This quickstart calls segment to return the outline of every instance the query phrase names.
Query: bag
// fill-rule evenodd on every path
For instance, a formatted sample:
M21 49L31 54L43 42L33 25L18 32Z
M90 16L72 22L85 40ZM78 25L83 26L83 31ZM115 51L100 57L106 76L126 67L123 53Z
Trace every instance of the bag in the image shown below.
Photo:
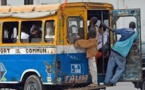
M103 51L106 52L109 48L109 41L107 39L107 43L106 41L105 45L101 46L103 47L98 50L98 51L103 52Z

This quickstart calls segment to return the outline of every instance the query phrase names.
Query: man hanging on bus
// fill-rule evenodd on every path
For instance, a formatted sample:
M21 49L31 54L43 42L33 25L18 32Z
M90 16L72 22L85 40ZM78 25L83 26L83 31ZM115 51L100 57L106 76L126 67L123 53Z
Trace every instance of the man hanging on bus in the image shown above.
M98 20L96 17L92 17L90 20L90 24L88 28L88 39L86 40L77 40L74 45L76 48L81 47L86 49L87 56L86 56L88 59L88 63L90 72L92 79L92 84L88 85L90 87L94 87L98 86L97 68L96 63L95 57L97 53L97 46L98 32L98 26L97 28L96 24Z
M121 37L114 45L111 50L111 53L109 59L107 68L106 75L104 83L106 85L111 86L115 85L120 78L125 68L126 62L126 58L133 44L134 40L136 40L136 39L138 36L138 31L135 32L134 30L136 27L135 22L130 22L129 24L129 28L113 29L109 27L105 24L103 23L102 25L106 27L108 29L112 31L116 34L120 34L121 36ZM116 65L117 65L117 66L114 76L113 75L113 70Z

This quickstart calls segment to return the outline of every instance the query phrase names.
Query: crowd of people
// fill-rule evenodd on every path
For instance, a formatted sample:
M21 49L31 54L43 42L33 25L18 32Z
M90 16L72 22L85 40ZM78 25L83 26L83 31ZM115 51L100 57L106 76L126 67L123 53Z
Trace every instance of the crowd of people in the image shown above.
M113 32L116 34L121 35L120 39L112 46L111 51L109 58L107 67L106 76L104 81L104 85L112 86L116 84L120 78L125 68L126 63L126 59L132 46L138 35L138 31L135 31L136 26L135 22L130 22L129 24L129 28L112 29L104 23L102 21L99 27L96 24L98 20L97 17L93 17L90 19L90 23L88 27L88 36L87 40L81 39L82 40L77 40L74 45L75 48L82 47L80 48L85 48L86 50L88 61L89 70L92 78L92 82L89 86L88 84L89 87L94 87L98 86L97 68L96 60L102 56L102 50L106 50L104 49L107 48L107 43L109 36L109 31ZM113 74L115 66L117 66L116 69L115 74Z

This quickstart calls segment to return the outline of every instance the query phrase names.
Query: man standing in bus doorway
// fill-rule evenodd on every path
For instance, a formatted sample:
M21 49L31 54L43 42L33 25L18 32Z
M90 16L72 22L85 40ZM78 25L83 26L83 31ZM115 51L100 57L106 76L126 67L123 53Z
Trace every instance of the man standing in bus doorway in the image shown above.
M110 44L107 43L109 39L108 40L109 35L109 31L105 28L107 27L103 27L100 23L98 35L98 51L96 57L96 62L97 64L97 59L98 59L103 56L103 52L105 52L105 54L108 48L108 45Z
M88 39L86 40L77 40L74 45L75 48L82 47L80 48L85 48L86 50L86 52L87 56L86 56L88 59L88 63L90 72L92 79L92 84L88 85L88 87L94 87L98 86L98 81L97 72L97 68L96 64L95 57L97 53L97 47L98 33L98 28L95 24L97 23L98 19L96 17L92 17L90 20L90 24L88 28Z
M94 86L98 86L98 82L97 71L96 58L95 60L96 53L95 56L89 57L88 60L89 67L90 73L92 77L92 84L91 84L87 86L92 86L90 87ZM92 17L90 20L90 24L88 28L88 39L92 39L95 38L96 42L98 39L98 26L97 28L96 24L98 20L96 17ZM97 42L95 43L97 44ZM97 49L96 47L95 49Z
M126 58L132 46L134 41L135 41L138 36L138 31L135 32L134 30L136 27L135 22L130 22L129 24L129 28L113 29L104 24L101 25L105 26L108 29L112 31L116 34L120 34L121 36L121 37L114 45L111 50L111 53L109 59L107 68L106 75L104 83L106 85L111 86L115 85L121 76L125 68L126 62ZM116 65L117 65L117 66L114 76L113 75L113 70Z

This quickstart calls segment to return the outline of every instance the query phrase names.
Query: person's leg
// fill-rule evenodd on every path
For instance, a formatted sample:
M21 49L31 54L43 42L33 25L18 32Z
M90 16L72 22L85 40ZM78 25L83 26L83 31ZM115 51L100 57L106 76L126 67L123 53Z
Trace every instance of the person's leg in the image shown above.
M90 73L92 77L92 83L94 84L98 84L97 70L96 62L95 61L95 57L91 57L91 59L90 57L88 61Z
M119 79L121 76L125 68L126 62L126 58L121 56L117 56L116 54L116 58L117 68L115 74L111 80L110 81L111 83L116 84Z
M110 81L113 75L113 70L116 64L115 61L115 59L116 55L115 57L114 52L111 52L108 63L107 67L106 76L104 82L104 84L108 84Z

